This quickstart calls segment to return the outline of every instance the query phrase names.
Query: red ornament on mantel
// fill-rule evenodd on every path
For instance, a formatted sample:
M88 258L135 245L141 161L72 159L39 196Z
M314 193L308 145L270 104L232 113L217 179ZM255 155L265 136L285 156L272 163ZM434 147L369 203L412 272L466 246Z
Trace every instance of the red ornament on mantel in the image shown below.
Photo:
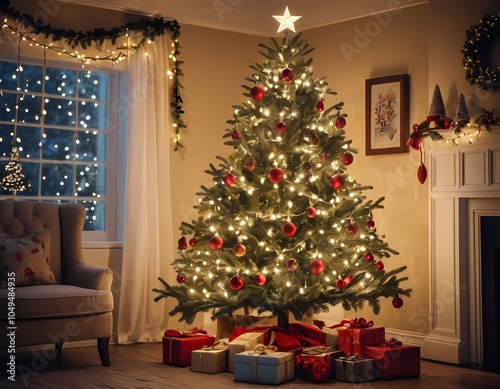
M366 260L366 261L370 262L374 260L374 257L372 253L369 252L364 255L364 256Z
M330 181L331 185L335 190L339 190L344 184L345 183L345 179L343 177L340 173L338 173L331 177Z
M283 179L284 175L283 171L279 168L272 168L269 173L268 176L270 181L274 183L278 183L279 182Z
M176 281L179 283L184 283L185 281L185 276L181 274L180 274L176 277Z
M348 152L346 152L342 157L341 159L342 163L344 166L348 166L348 165L352 164L354 158L352 154Z
M343 117L338 117L335 122L335 127L338 129L343 129L345 127L346 123L346 119Z
M189 245L192 247L194 247L195 246L197 242L196 238L191 238L189 241Z
M276 131L280 133L282 133L286 132L287 128L287 124L283 121L278 121L275 126Z
M427 170L424 164L421 164L418 169L417 172L417 177L420 183L423 184L425 183L427 176Z
M339 278L336 282L336 285L339 290L343 290L341 289L345 288L346 284L344 280L340 279Z
M319 259L314 259L310 264L310 269L313 274L318 275L322 273L324 269L324 263Z
M244 281L241 277L236 275L231 278L229 283L230 283L231 290L232 289L236 291L240 290L243 286L244 285Z
M250 90L250 94L253 100L258 101L259 101L264 97L265 93L265 92L264 88L258 85L256 85Z
M219 236L215 236L211 238L209 242L209 247L213 250L217 250L223 247L223 241L221 237Z
M286 237L291 237L295 235L296 231L296 226L291 222L286 222L282 227L282 231Z
M402 307L403 305L403 300L398 296L392 300L392 305L396 308L398 309Z
M283 82L288 83L292 82L294 78L294 74L292 70L288 68L285 68L281 73L281 78Z
M233 185L236 181L236 176L231 173L228 173L224 178L224 180L227 186L229 186Z
M324 104L322 100L318 102L316 106L316 110L319 112L323 112L325 107L324 108Z
M182 236L178 241L178 249L181 250L186 250L187 248L187 242L186 237Z
M379 262L376 262L375 266L377 270L383 270L384 268L384 263L381 261L377 261Z
M367 227L371 229L373 229L375 227L375 223L374 220L371 219L367 221Z
M241 136L241 133L237 130L233 130L232 135L231 133L231 138L235 141L236 141L240 140Z

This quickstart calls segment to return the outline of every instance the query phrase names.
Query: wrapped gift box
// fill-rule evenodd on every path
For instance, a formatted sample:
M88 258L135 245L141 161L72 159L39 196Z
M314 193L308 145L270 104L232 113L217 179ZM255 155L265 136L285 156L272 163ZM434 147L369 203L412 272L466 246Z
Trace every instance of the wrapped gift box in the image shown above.
M372 381L375 379L374 368L374 360L365 358L355 357L343 357L335 360L335 378L336 380L354 383Z
M366 328L348 328L338 329L338 349L344 351L347 356L356 355L367 357L364 353L364 346L371 345L378 345L385 342L385 327L370 327Z
M387 345L380 345L378 346L364 346L364 354L368 357L374 359L375 374L376 378L387 380L403 378L415 377L420 375L420 346L403 345L394 347Z
M296 376L305 380L310 380L310 369L313 363L317 361L324 361L330 366L331 374L330 373L331 378L335 378L335 360L342 357L346 357L344 351L336 350L331 347L320 346L304 348L300 357L295 359Z
M214 343L214 337L206 334L188 333L172 330L167 330L162 338L163 350L163 363L183 367L190 366L191 362L191 354L193 350L201 349L204 346L212 346Z
M257 325L261 326L268 325L275 325L277 321L276 317L272 316L264 316L242 315L235 315L233 316L223 315L217 318L217 338L221 339L224 338L229 338L231 334L232 334L236 327L251 328Z
M249 350L253 350L256 345L260 343L264 343L265 332L248 332L241 335L229 343L228 348L228 372L233 373L234 371L234 354Z
M293 353L289 352L273 352L265 354L260 354L253 351L245 351L234 355L234 381L249 382L263 384L275 385L295 379L295 373L293 357Z
M191 351L191 370L195 372L208 373L212 374L217 373L226 372L228 368L228 346L219 344L213 347L208 347L206 346L198 350Z

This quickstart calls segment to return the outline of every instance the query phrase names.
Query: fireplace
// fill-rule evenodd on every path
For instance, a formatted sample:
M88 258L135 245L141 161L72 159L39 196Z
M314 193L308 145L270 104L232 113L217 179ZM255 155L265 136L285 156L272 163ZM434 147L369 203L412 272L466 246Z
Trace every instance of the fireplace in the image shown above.
M455 146L434 146L429 154L430 178L430 214L430 333L425 337L422 347L422 358L458 364L467 364L487 367L498 362L500 341L493 328L500 326L498 306L500 302L498 297L500 282L493 282L495 274L498 275L500 264L498 257L499 228L500 210L500 133L481 135L480 141L473 145Z

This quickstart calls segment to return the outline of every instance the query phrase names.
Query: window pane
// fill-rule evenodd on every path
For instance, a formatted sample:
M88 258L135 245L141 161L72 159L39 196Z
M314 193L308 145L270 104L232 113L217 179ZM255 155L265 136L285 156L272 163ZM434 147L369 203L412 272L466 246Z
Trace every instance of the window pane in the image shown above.
M0 124L0 157L4 157L9 158L12 147L12 134L14 129L14 125L4 124Z
M70 100L54 98L47 98L45 101L45 109L46 111L45 124L50 125L72 126L75 122L75 111L76 107L74 101Z
M107 127L107 104L100 104L96 102L91 102L81 101L79 108L79 127L83 128L104 129Z
M17 126L17 135L18 141L17 145L19 149L20 153L20 158L27 158L40 159L40 150L41 128L31 127Z
M105 228L105 219L106 205L104 201L96 201L83 201L79 202L86 208L86 214L85 225L84 229L87 231L103 231Z
M0 62L0 88L6 90L16 90L17 86L17 64L10 62Z
M71 196L74 192L74 180L73 167L70 165L59 164L43 163L42 166L42 181L41 196Z
M30 189L24 191L17 194L19 196L38 196L39 188L39 163L32 163L25 161L21 161L22 169L23 174L25 175L26 181L30 186Z
M106 154L107 146L107 137L105 133L98 132L84 131L86 132L80 131L77 135L77 153L76 160L81 161L101 162L105 162L107 158Z
M41 93L42 91L43 67L39 66L31 65L22 65L21 80L20 89L24 92L32 92Z
M31 123L39 123L41 118L42 97L33 95L21 95L19 99L19 103L18 122Z
M104 166L100 165L77 165L77 172L76 189L78 196L93 197L106 195L106 170Z
M88 99L107 100L108 96L108 80L109 76L105 73L95 72L81 72L79 81L78 85L79 97Z
M74 139L75 135L73 131L47 128L44 132L44 136L42 142L42 154L44 160L52 160L69 161L73 160L75 143Z
M76 92L76 76L77 72L74 70L54 68L49 68L46 70L45 89L45 93L65 97L74 97Z
M15 117L16 94L12 93L2 92L0 95L0 115L3 121L13 122Z

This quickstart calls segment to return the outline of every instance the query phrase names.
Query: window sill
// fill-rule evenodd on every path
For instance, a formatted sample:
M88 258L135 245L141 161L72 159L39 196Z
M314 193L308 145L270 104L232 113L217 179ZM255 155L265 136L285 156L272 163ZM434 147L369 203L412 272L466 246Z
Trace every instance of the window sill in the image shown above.
M123 244L122 242L110 241L91 241L85 242L85 240L82 244L83 249L121 249L123 248Z

